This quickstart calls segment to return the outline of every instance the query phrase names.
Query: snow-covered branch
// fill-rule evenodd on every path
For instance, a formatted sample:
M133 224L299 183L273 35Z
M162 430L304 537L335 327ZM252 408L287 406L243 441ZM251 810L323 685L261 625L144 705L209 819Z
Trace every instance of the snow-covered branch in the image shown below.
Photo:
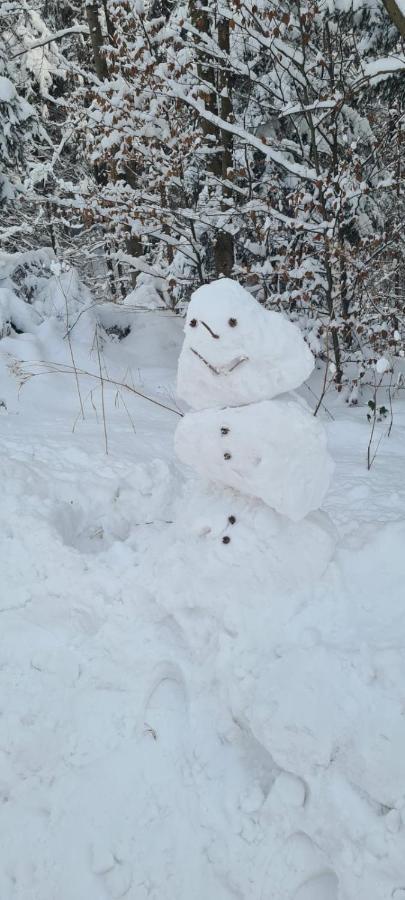
M227 132L239 138L245 143L261 152L266 157L271 160L278 166L290 174L302 179L315 182L318 178L316 170L291 161L285 155L268 145L266 138L259 139L246 129L239 125L230 122L211 112L202 103L183 91L174 81L168 80L172 97L185 103L192 108L205 120L221 130Z
M83 25L77 25L64 29L30 43L21 50L11 55L11 59L15 59L35 49L60 40L69 35L75 35L75 34L88 36L90 32L87 26Z

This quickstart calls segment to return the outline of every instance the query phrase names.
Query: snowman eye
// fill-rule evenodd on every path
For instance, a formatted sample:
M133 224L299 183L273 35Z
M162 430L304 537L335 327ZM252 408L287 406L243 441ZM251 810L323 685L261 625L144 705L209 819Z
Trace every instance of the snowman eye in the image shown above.
M232 327L236 327L237 325L237 319L233 318L230 318L228 321L229 326Z
M198 323L196 319L194 317L190 322L190 327L194 328L196 327Z

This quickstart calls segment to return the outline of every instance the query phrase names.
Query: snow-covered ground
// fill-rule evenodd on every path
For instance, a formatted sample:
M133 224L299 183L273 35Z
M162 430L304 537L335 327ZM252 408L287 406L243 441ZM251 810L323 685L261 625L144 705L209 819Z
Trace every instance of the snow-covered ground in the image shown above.
M75 376L58 371L29 378L19 392L19 383L39 360L69 365L71 357L62 321L51 317L28 333L4 338L0 344L0 562L0 849L0 900L208 900L401 900L405 895L405 416L403 400L395 399L392 436L382 442L370 473L365 466L369 429L364 406L349 410L337 395L328 395L323 419L337 470L322 513L289 527L287 538L281 521L244 497L203 486L173 458L173 433L176 425L175 370L182 339L182 321L169 313L147 311L131 314L132 332L120 342L99 332L99 359L93 321L84 315L72 333L73 357L78 368L129 383L175 410L170 412L116 386L103 384L108 455L98 378L78 375L86 419L81 420Z

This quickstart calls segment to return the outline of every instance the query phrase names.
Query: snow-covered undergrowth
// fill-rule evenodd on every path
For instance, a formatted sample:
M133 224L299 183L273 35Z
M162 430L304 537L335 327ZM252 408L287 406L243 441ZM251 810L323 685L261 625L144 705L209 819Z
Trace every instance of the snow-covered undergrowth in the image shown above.
M258 502L199 484L173 458L173 433L179 416L103 380L103 393L97 375L128 384L176 411L175 370L182 337L182 320L164 311L123 312L119 340L111 310L94 307L79 317L68 344L62 307L12 332L0 342L1 579L0 584L0 822L1 828L0 897L5 900L147 900L400 900L405 894L404 548L405 544L404 409L398 398L391 438L382 442L370 473L364 465L369 432L364 408L349 410L336 395L325 401L334 418L324 418L337 470L322 513L303 523L284 523ZM80 373L79 385L85 416L82 420L72 360ZM38 361L55 364L51 374Z

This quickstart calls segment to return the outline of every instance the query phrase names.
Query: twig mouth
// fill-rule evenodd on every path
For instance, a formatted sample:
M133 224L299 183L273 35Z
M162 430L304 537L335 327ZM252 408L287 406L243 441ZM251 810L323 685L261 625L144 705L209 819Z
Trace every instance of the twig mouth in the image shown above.
M219 335L212 331L212 330L205 322L201 320L201 324L206 328L214 339L219 339L220 337Z
M228 375L236 369L240 365L244 362L248 360L248 357L242 356L232 359L228 364L217 366L215 366L207 360L197 351L191 347L191 352L197 357L216 375Z

